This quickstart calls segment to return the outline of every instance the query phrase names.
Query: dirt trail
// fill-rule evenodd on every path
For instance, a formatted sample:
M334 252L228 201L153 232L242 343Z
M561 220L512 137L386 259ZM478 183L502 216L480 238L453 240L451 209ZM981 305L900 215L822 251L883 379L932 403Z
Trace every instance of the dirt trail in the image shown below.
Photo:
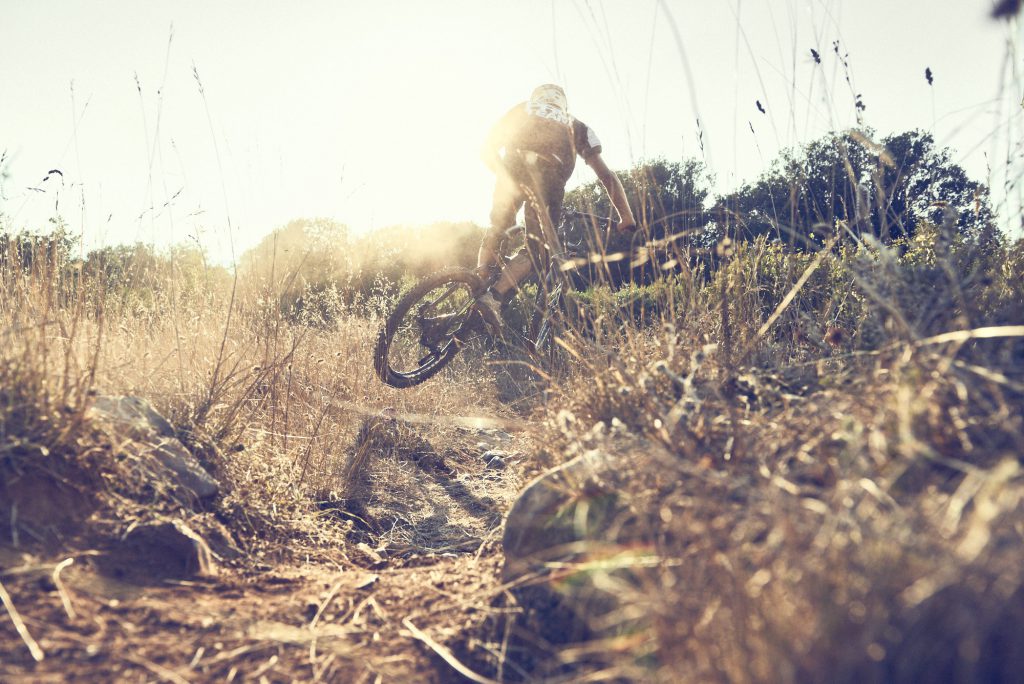
M46 657L36 664L8 619L2 630L4 656L0 671L2 681L261 681L459 681L458 677L402 626L405 619L441 643L477 623L487 606L479 600L496 589L499 557L494 549L483 554L448 557L417 567L400 568L385 566L371 570L333 565L342 559L322 558L308 564L286 564L261 572L228 571L214 580L143 587L120 583L83 570L63 577L75 617L67 616L46 568L6 584L30 633Z
M96 552L77 551L54 583L54 568L70 554L30 555L20 550L0 549L0 577L27 632L45 657L37 662L8 614L0 622L0 680L5 681L254 681L433 682L466 681L422 639L459 648L479 633L501 592L501 519L522 484L515 448L520 439L501 433L467 429L442 449L432 450L427 443L372 455L358 516L325 511L321 523L346 530L344 543L293 549L274 558L247 559L221 564L215 576L174 581L135 577L130 583L99 573ZM496 446L507 448L508 462L498 469L479 458L481 450Z

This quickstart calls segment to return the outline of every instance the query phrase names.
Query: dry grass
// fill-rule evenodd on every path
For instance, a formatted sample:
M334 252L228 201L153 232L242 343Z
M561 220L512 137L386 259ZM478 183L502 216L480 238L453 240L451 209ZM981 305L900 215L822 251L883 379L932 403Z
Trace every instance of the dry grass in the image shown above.
M187 292L174 285L186 280L173 258L159 262L165 279L151 275L146 297L138 297L141 287L113 292L108 282L45 258L47 239L39 239L38 254L24 267L4 269L3 334L12 344L5 345L3 359L5 466L18 469L43 463L38 454L60 453L62 467L90 450L82 437L90 431L85 412L94 393L141 395L171 419L180 436L220 480L226 495L217 501L221 516L238 525L241 536L268 537L293 534L298 526L315 535L309 514L318 502L344 490L343 474L363 419L385 409L401 415L492 415L501 411L483 390L488 376L467 369L465 360L455 371L460 383L436 383L400 393L382 386L373 375L371 359L377 321L342 311L331 326L309 326L285 320L271 288L258 292L236 290L227 275L201 280ZM423 436L447 450L444 421L435 429L427 425Z
M637 325L634 307L620 299L591 300L592 324L564 340L576 363L549 413L544 442L548 464L592 448L609 458L609 480L621 503L621 519L595 532L577 573L592 590L569 592L600 641L554 650L546 674L671 681L814 681L826 676L833 681L990 681L1014 679L1022 669L1018 628L1024 604L1021 544L1024 527L1020 458L1024 450L1024 386L1020 370L1024 313L1015 248L982 258L970 243L945 252L934 232L924 232L901 254L880 244L840 250L818 257L782 254L762 242L741 246L709 283L694 285L692 274L655 293L661 325ZM651 548L629 575L593 569L608 543Z
M173 258L162 262L167 284L142 297L60 264L43 249L31 261L6 259L0 313L5 344L0 355L0 466L5 472L0 522L11 541L67 539L74 521L100 506L106 513L101 533L117 536L131 521L159 511L190 517L198 527L224 525L246 560L269 560L331 544L365 567L402 567L494 547L503 513L528 477L585 449L599 449L617 466L610 479L628 514L593 541L648 548L632 572L582 569L600 587L577 609L605 639L593 644L509 646L509 623L488 618L468 631L459 656L509 680L536 675L681 680L802 681L828 673L835 680L990 679L1019 673L1017 631L1021 609L1022 397L1020 324L1024 321L1020 245L986 250L932 227L900 247L844 240L817 254L789 253L762 240L723 248L717 270L695 265L645 288L595 289L580 297L573 327L562 332L559 363L541 370L550 381L537 392L537 374L508 372L466 353L436 380L403 392L386 388L372 375L372 345L379 322L371 310L338 305L329 319L303 322L277 306L290 279L239 289L228 276L185 278ZM223 485L210 511L187 511L160 493L132 488L118 468L117 449L91 427L85 413L95 393L141 395L170 417L179 435ZM513 411L532 420L520 442L539 446L501 471L487 470L478 453L504 444L499 432L483 433L464 417L512 418ZM7 483L58 497L71 515L46 531L38 521L54 511L29 511Z

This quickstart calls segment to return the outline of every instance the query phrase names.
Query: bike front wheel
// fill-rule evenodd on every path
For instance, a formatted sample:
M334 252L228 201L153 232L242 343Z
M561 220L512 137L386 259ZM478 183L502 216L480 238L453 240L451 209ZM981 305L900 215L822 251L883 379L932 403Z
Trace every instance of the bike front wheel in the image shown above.
M483 284L475 272L460 267L438 272L424 278L400 298L379 332L375 350L374 364L377 375L386 384L396 388L406 388L419 384L433 376L452 360L465 343L479 317L475 307L476 297L483 291Z

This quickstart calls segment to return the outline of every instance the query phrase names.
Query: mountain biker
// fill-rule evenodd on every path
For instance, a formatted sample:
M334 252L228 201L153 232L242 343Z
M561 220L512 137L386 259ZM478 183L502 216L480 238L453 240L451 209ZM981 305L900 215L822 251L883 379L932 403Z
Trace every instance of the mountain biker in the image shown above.
M497 122L488 135L482 153L483 161L496 176L490 228L483 238L478 258L478 272L483 276L497 264L497 248L503 233L514 224L519 208L526 205L527 247L509 262L492 288L477 300L480 312L492 327L501 328L500 299L529 274L542 260L545 242L538 217L522 186L531 189L542 209L546 208L552 226L558 224L566 185L573 171L577 154L590 166L607 192L619 218L618 230L625 233L635 229L635 220L620 180L601 157L601 143L593 129L569 114L564 90L559 85L543 84L534 89L528 101L516 105Z

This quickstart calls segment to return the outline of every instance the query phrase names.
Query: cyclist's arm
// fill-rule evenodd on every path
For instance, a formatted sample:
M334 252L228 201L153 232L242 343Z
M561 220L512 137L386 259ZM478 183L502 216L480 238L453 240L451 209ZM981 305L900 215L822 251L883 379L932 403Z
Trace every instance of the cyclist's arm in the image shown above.
M586 157L585 161L595 173L608 194L611 202L619 217L618 230L623 231L635 229L635 220L627 199L624 187L616 174L609 168L598 151Z

